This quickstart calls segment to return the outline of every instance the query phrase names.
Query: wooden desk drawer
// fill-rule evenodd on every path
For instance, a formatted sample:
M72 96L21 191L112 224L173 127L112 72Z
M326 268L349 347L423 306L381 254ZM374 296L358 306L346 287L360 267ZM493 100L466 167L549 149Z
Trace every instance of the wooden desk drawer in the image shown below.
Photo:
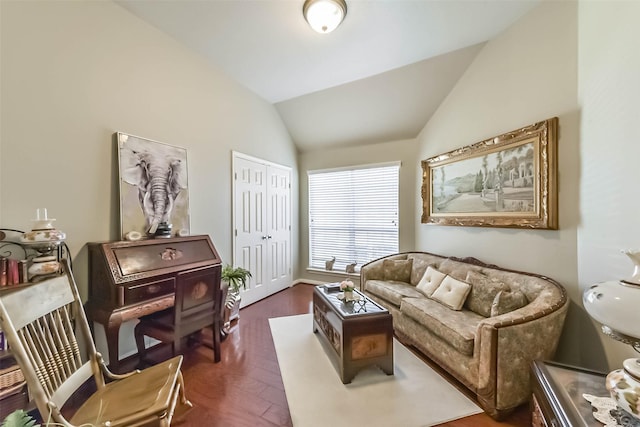
M121 304L124 305L128 305L152 299L158 297L174 293L175 291L175 278L173 277L155 281L151 281L135 285L123 286L123 292Z

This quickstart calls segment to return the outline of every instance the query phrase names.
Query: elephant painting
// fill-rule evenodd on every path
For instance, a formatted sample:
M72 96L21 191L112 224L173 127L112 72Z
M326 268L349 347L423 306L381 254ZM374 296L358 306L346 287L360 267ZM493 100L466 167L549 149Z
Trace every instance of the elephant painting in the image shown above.
M121 199L121 230L123 235L131 231L136 231L153 236L161 223L172 224L173 234L189 234L188 185L186 149L179 148L126 134L118 133L117 138L119 150L120 191Z

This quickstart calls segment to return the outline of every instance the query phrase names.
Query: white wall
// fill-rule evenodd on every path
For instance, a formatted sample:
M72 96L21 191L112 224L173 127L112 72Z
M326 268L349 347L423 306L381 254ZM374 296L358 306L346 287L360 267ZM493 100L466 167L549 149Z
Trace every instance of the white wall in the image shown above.
M555 279L565 286L573 301L557 359L575 363L579 362L578 335L581 314L578 284L576 243L578 222L579 154L579 114L577 102L577 2L545 2L529 13L502 34L487 43L455 87L419 135L420 158L424 159L505 133L554 116L559 117L559 230L527 230L473 227L457 227L420 224L421 204L416 203L416 244L418 249L445 255L470 256L508 268L542 274ZM420 182L417 178L415 194L419 194Z
M579 100L582 109L580 167L580 221L578 231L578 271L581 290L598 281L615 280L630 276L634 266L619 250L627 248L640 248L640 222L638 218L640 203L638 196L640 145L640 109L637 104L640 97L640 28L637 23L640 16L640 2L626 1L595 2L582 1L579 8L579 60L578 64ZM610 368L619 367L625 358L638 356L631 348L601 335L594 326L593 338L587 343L599 351L583 351L585 366L603 367L601 347L605 349L606 363Z
M400 175L399 214L399 250L404 251L412 250L415 246L415 224L413 216L416 202L416 196L413 183L416 179L416 167L419 163L417 155L417 143L415 139L343 148L328 149L302 153L298 156L300 188L300 236L301 240L299 262L300 277L304 280L309 281L327 282L342 280L347 274L323 273L310 272L306 270L309 266L308 235L308 185L307 172L311 170L336 168L349 166L382 163L396 161L401 161ZM359 277L355 276L352 280L358 281Z
M297 179L296 150L279 116L272 106L163 34L116 4L108 1L54 1L5 2L1 1L1 101L0 216L3 227L29 229L37 207L46 207L60 229L67 233L81 294L87 298L88 274L87 241L119 240L118 176L113 132L120 131L186 148L188 152L191 234L209 234L225 262L231 262L231 149L293 168L293 212L297 213ZM293 215L293 265L297 266L298 217Z

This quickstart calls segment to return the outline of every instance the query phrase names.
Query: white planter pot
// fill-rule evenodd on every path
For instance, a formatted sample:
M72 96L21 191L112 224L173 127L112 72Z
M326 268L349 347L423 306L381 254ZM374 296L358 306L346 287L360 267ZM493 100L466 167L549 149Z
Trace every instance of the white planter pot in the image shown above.
M241 300L241 296L240 292L234 292L230 290L226 294L224 313L224 319L223 330L228 334L230 327L230 322L240 318L239 312Z

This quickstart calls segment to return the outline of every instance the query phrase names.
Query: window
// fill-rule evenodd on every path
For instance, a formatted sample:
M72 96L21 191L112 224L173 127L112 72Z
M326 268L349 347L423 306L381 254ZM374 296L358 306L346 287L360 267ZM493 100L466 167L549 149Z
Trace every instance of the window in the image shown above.
M364 264L379 257L398 252L398 212L399 174L400 162L391 164L362 166L343 169L308 171L309 195L309 260L311 268L325 269L325 263L335 257L334 270L343 272L348 264L357 263L356 270Z

